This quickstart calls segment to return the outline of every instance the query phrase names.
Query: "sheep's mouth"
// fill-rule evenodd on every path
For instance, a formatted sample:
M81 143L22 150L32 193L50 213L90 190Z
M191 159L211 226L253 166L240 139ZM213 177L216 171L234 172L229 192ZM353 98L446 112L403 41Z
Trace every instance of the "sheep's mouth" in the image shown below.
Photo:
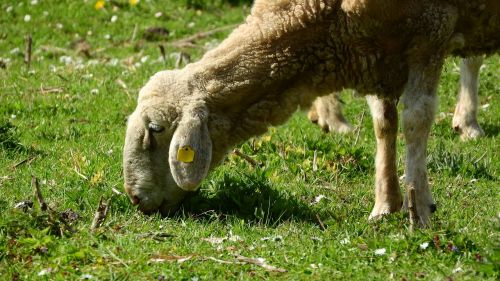
M158 212L164 217L169 217L175 214L179 209L183 200L183 199L178 200L180 201L174 202L169 202L169 200L164 199L162 203L160 205L158 209Z

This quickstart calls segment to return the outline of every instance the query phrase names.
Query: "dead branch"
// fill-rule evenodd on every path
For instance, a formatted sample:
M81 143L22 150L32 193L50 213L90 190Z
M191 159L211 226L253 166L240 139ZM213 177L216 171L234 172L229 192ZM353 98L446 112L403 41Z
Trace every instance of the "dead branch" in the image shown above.
M313 171L317 171L318 168L317 163L317 152L318 151L314 150L313 159L312 167Z
M165 66L167 65L167 61L166 56L165 49L163 45L159 44L158 47L159 47L162 58L165 65Z
M284 273L288 272L287 271L286 269L280 268L267 264L264 259L260 258L250 258L239 255L236 255L236 259L241 262L252 264L259 266L263 268L268 271Z
M324 224L318 214L316 214L316 217L319 223L322 230L325 231L326 229L325 225Z
M171 45L177 47L195 47L194 42L201 39L211 36L216 33L232 29L236 27L238 25L229 25L227 26L219 27L214 29L197 33L190 36L173 41L169 43Z
M409 185L407 188L408 198L408 206L410 222L410 231L413 232L415 228L416 225L418 224L419 218L416 207L415 194L415 189L414 187Z
M55 57L65 55L73 55L76 53L72 50L71 50L59 47L47 45L44 45L39 48L44 52L45 52L50 56Z
M365 110L363 110L362 115L361 117L359 126L358 126L355 140L354 145L356 145L359 139L360 132L362 127L363 122L365 113Z
M40 206L40 209L43 211L47 211L48 207L41 193L40 187L39 186L38 179L34 176L32 174L32 179L31 183L34 190L35 196Z
M260 163L253 159L249 156L243 153L239 150L234 148L233 153L234 154L240 157L246 161L254 167L257 166L261 166L261 163Z
M24 62L26 63L28 71L30 69L32 53L32 39L31 35L27 35L25 38L25 47Z
M109 198L105 203L103 197L101 197L96 211L94 217L91 227L91 232L95 232L103 223L106 219L109 208L111 202L111 198Z
M29 164L30 164L35 160L37 156L30 156L22 160L11 166L12 171L14 169L15 169L20 166L26 163Z

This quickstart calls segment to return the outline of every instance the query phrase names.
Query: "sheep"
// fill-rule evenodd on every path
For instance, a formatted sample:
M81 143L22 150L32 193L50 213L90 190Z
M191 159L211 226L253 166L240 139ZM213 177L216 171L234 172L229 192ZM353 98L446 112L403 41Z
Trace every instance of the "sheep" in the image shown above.
M219 165L230 148L254 136L265 133L268 127L284 123L299 107L308 108L316 97L349 87L366 96L373 116L377 147L375 162L375 203L369 218L374 219L401 210L403 203L396 168L396 140L398 121L396 106L400 97L404 107L402 114L403 131L406 141L405 181L407 186L415 190L415 200L419 226L428 226L431 212L437 209L428 185L426 166L426 145L436 106L436 89L443 63L447 55L474 56L496 52L500 46L500 3L496 0L378 0L278 0L274 1L256 0L246 21L238 27L217 47L206 53L199 61L188 64L183 69L161 71L152 76L139 93L136 110L129 116L123 153L124 186L133 204L145 213L159 211L163 214L174 212L187 192L195 191L211 169Z
M477 121L478 95L479 71L483 61L482 56L466 58L461 59L460 74L460 86L459 94L452 123L453 129L459 133L462 141L472 140L484 136L484 132ZM308 117L310 121L319 125L325 132L348 133L353 129L342 113L342 106L337 93L332 93L330 95L319 97L314 101L308 113Z

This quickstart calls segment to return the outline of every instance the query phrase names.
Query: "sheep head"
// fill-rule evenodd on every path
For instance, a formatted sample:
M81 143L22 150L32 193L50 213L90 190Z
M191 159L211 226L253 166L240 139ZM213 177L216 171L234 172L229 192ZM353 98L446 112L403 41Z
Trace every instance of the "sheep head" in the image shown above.
M141 90L139 95L137 107L128 120L123 159L125 184L125 189L133 204L137 204L142 212L148 213L158 210L164 215L175 211L183 198L188 191L195 191L208 172L212 157L212 144L207 125L208 111L204 103L192 88L180 70L175 71L162 71L153 76Z

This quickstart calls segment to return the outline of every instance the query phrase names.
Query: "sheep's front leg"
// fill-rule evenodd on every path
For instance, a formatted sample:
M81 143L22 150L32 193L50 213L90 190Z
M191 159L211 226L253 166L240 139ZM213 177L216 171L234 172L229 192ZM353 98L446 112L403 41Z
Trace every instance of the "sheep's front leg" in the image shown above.
M477 57L466 58L462 59L460 70L461 70L460 78L461 86L455 111L452 124L454 129L460 133L462 141L463 140L475 139L484 135L484 132L479 125L477 121L478 95L478 91L479 71L484 59L481 56Z
M343 115L342 110L342 106L340 101L338 97L338 93L332 93L332 94L325 96L318 97L313 103L309 111L308 116L309 120L314 123L317 123L325 132L349 133L352 129L349 123Z
M410 69L408 82L403 97L403 128L406 144L406 155L405 180L408 188L415 188L415 195L416 213L420 226L428 226L430 214L435 211L436 206L431 194L428 183L426 163L426 153L427 141L434 118L437 101L436 92L437 83L439 78L440 68L434 64L428 67L416 67ZM405 200L404 207L408 208L408 196L405 196Z
M398 125L397 101L392 99L381 99L376 96L367 96L366 98L371 111L376 138L377 144L377 149L375 163L376 172L375 179L375 205L370 215L370 219L375 219L380 217L385 214L392 213L400 210L402 205L400 189L397 175L396 154L396 141Z

